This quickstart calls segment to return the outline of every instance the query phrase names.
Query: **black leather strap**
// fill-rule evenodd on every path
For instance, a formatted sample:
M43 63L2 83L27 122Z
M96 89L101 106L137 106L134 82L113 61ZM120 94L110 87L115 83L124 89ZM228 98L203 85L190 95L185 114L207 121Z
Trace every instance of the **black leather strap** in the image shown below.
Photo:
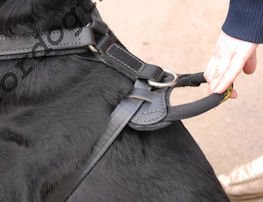
M135 56L126 49L117 43L117 40L115 41L109 38L111 37L105 37L99 42L97 47L100 52L100 54L96 55L103 61L118 71L122 73L126 76L135 81L135 80L140 79L144 79L154 81L160 81L162 80L164 76L164 72L159 66L148 64L144 62Z
M212 94L202 99L193 102L175 106L169 106L167 115L163 121L166 122L171 122L175 121L194 117L204 113L216 107L225 101L231 96L233 88L232 84L225 92L221 94ZM178 81L176 87L194 86L195 87L207 82L205 78L204 77L204 72L199 72L201 73L191 74L179 75ZM170 91L167 95L169 100L171 91L171 89Z
M23 37L12 37L0 36L0 60L5 60L27 58L48 56L59 55L73 54L80 53L87 51L89 45L95 45L95 41L92 28L89 25L84 27L77 28L70 30L65 29L61 30L56 30L38 35Z
M84 169L79 170L67 178L65 178L55 190L55 192L51 193L45 201L48 202L61 202L66 201L72 196L79 186L82 186L83 181L85 180L87 176L102 157L118 136L133 116L138 110L141 106L145 100L134 98L124 98L120 103L114 111L111 116L109 124L105 132L94 147L93 153L91 154L89 159L83 167ZM151 88L143 82L137 81L135 84L135 88L143 89L149 91Z
M92 27L97 35L99 36L97 42L96 46L94 47L97 51L97 56L102 61L132 80L135 81L139 79L149 80L157 82L163 80L165 73L159 66L153 65L146 63L134 55L126 48L123 45L109 28L106 23L103 22L96 8L95 8L92 14Z
M65 29L48 32L31 36L22 37L18 36L12 37L0 36L0 60L5 60L29 58L60 55L83 53L89 50L96 52L96 56L103 62L107 64L134 81L138 79L150 80L155 82L163 80L164 75L164 71L158 66L145 63L127 50L120 42L109 28L106 23L103 22L96 8L94 8L91 16L93 21L89 25L82 27L69 30Z
M197 87L201 85L202 83L206 83L207 82L204 76L204 73L202 72L198 72L200 73L189 74L185 74L177 75L178 77L177 83L176 83L175 87L183 87L188 86Z
M218 106L219 105L232 94L229 92L232 91L231 88L225 93L221 94L213 94L207 97L200 100L195 101L191 103L184 104L176 106L168 107L168 111L167 115L164 119L163 121L166 122L173 122L179 120L190 118L197 116L206 112Z

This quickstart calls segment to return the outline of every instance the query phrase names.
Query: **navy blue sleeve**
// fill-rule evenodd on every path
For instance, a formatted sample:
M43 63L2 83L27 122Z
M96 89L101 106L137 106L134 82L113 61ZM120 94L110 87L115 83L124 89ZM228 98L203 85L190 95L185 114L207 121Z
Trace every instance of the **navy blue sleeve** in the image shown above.
M230 0L230 5L227 17L222 29L227 34L233 37L243 40L256 43L263 43L263 0Z

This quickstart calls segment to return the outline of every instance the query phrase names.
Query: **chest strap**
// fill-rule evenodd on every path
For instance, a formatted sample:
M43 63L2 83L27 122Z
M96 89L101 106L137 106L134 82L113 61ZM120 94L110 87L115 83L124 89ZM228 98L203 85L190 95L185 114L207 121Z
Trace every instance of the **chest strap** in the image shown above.
M83 185L85 180L89 180L87 178L88 175L96 165L116 139L127 124L134 115L139 109L142 105L144 101L143 99L138 99L129 97L122 100L113 112L110 119L109 123L105 131L102 136L94 146L93 152L91 154L88 161L86 163L82 168L74 172L74 174L64 178L54 192L50 193L48 197L45 201L48 202L65 202L72 197L76 193L78 188ZM133 87L136 89L140 89L151 92L151 88L143 82L138 80Z

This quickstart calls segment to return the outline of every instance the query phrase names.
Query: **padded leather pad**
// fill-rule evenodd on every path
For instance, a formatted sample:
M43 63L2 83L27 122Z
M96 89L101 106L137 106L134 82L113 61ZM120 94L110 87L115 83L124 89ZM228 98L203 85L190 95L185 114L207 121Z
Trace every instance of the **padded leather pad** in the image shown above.
M165 126L170 125L170 123L162 122L162 120L166 117L167 113L167 101L166 99L167 89L160 89L156 91L145 91L145 92L135 89L130 96L135 98L138 97L138 98L146 100L137 113L134 115L129 124L130 127L136 130L145 131L150 131L165 127Z

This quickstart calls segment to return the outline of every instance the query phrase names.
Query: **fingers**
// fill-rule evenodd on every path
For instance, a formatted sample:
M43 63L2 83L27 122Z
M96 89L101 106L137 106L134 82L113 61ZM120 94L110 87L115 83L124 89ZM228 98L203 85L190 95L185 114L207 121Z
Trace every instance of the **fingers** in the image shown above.
M228 69L227 67L220 79L214 81L217 83L214 84L212 91L215 93L222 93L233 83L236 78L241 72L246 62L245 58L237 54L231 59L233 60L229 61L230 63Z
M210 83L210 88L212 92L214 92L216 88L221 81L221 80L225 73L229 69L230 65L233 55L232 53L226 53L218 62L216 67L211 67L215 70L210 72L212 72L212 74L208 76L211 78ZM228 87L227 85L226 88Z
M212 77L215 65L216 67L217 65L217 61L215 57L212 57L209 62L207 66L207 68L205 72L204 71L204 75L208 83L210 83L212 81Z
M256 52L257 44L252 43L236 39L227 35L222 32L220 36L216 45L216 49L207 66L207 68L204 74L205 77L208 82L210 91L212 93L222 93L227 90L227 89L235 80L240 73L241 73L243 69L245 73L250 74L254 72L256 68ZM231 97L233 98L237 97L237 92L234 90Z

